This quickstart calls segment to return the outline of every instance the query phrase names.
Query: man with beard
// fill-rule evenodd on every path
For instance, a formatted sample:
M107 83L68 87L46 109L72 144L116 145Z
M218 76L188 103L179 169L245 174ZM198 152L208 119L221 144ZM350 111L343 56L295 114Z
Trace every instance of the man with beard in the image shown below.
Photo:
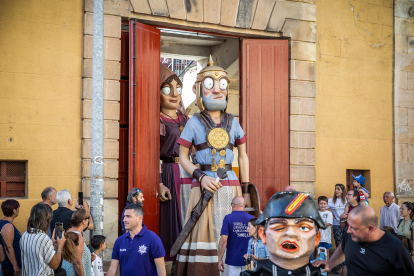
M378 228L378 217L374 210L370 207L365 205L360 205L352 210L348 217L348 228L347 233L342 243L336 250L328 262L321 260L315 261L312 265L317 266L324 264L326 268L322 271L328 271L345 260L347 265L348 271L347 276L366 275L403 276L414 275L414 266L410 254L401 241L388 232L385 232Z
M257 225L261 224L265 226L259 229L259 235L269 252L269 260L257 260L257 267L255 271L244 271L240 275L244 276L285 275L316 276L322 275L320 268L312 266L309 261L310 256L318 245L320 241L320 234L319 229L325 229L326 227L311 196L305 193L293 191L287 192L280 192L273 195L266 206L262 214L257 221Z
M177 275L219 275L218 264L218 244L224 217L232 212L231 202L234 197L243 195L246 204L250 207L250 195L248 191L249 180L248 159L246 152L246 136L239 123L232 115L225 112L228 100L228 86L229 80L226 71L220 67L215 66L210 56L209 65L198 73L193 89L196 95L196 103L201 112L195 114L187 123L178 141L180 145L180 164L194 178L192 184L186 219L188 221L192 211L199 201L204 189L214 193L212 198L182 246L177 259L176 269ZM238 147L238 158L243 191L239 181L232 168L232 163L234 158L233 149L234 145ZM190 148L194 145L196 152L196 160L200 165L199 169L188 158ZM218 168L224 169L228 177L216 182Z

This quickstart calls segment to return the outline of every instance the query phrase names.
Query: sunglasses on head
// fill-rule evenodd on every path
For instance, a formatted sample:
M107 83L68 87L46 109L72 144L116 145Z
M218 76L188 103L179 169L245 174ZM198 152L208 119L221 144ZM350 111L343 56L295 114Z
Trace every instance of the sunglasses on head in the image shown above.
M137 188L136 192L134 192L133 197L135 197L139 195L141 193L143 193L142 190L141 190Z

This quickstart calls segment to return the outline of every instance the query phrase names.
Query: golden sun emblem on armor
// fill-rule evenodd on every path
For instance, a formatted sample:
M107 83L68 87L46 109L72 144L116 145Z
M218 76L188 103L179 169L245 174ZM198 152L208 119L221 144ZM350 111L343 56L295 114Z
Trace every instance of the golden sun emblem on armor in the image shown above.
M227 132L224 129L220 128L213 128L208 135L208 141L210 145L216 149L221 149L227 146L227 145L229 141L229 136Z

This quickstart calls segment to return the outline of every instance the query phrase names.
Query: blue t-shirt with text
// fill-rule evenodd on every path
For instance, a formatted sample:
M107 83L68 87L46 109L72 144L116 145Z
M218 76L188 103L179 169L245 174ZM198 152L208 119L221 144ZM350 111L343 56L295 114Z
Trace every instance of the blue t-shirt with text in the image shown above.
M120 274L122 276L140 275L143 276L157 276L156 266L154 260L155 259L165 256L165 251L162 243L159 237L153 232L147 229L147 228L144 224L142 229L132 240L129 233L127 233L119 237L115 242L112 254L112 259L119 260Z
M221 231L221 235L227 235L228 237L225 263L228 265L237 266L244 266L245 262L243 256L247 251L249 241L250 237L247 230L248 221L255 217L243 211L234 211L230 214L225 216L222 227Z

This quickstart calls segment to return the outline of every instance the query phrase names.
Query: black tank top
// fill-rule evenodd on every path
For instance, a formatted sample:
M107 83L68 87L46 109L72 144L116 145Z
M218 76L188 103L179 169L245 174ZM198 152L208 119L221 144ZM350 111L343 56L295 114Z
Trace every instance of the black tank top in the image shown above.
M15 255L17 262L19 268L22 268L21 259L21 252L19 242L20 242L21 234L17 228L11 223L13 225L14 229L13 250L14 248ZM5 254L6 256L4 260L1 264L2 264L2 268L13 268L13 266L8 257L7 256L6 252ZM0 231L2 230L3 226L9 223L8 221L0 220Z

